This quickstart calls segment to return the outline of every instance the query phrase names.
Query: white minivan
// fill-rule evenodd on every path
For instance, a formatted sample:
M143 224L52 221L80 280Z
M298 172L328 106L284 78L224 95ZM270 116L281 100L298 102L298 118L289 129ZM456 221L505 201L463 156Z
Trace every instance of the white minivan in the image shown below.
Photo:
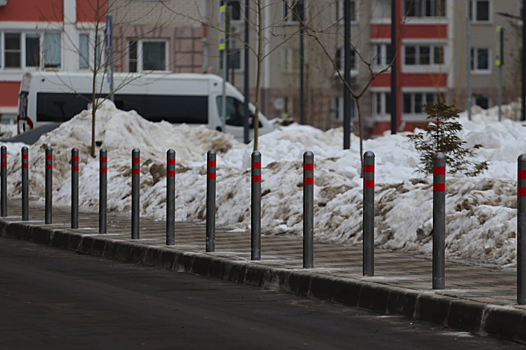
M222 112L222 78L211 74L154 74L114 73L115 94L114 99L116 107L124 111L134 110L147 119L154 122L163 120L173 123L195 125L206 125L211 129L222 131L231 134L239 141L243 141L244 97L231 83L226 83L226 121L224 129L221 116ZM93 84L93 75L89 73L81 73L46 71L42 72L25 72L21 85L19 97L18 133L23 133L43 123L67 121L88 107ZM259 118L259 135L265 134L273 130L272 124L260 113ZM108 94L109 84L105 76L97 82L95 91L102 91L102 97ZM253 124L255 109L250 103L249 112L249 138L253 139Z

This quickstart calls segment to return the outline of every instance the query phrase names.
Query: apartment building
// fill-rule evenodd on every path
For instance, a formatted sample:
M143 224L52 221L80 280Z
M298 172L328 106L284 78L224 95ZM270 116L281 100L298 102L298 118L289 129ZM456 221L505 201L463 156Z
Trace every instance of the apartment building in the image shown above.
M107 14L113 17L113 35L114 67L115 71L135 72L203 72L203 31L198 6L189 1L93 0L1 0L0 5L0 112L4 123L16 118L18 114L18 93L24 72L34 70L55 70L75 72L92 72L96 69L107 69L108 58L105 37ZM94 62L96 50L99 62Z
M82 60L77 48L82 35L88 35L93 32L94 24L96 20L94 13L90 9L97 4L97 0L2 0L0 4L0 111L3 122L16 118L18 105L18 94L23 74L27 70L55 69L64 70L78 70Z
M503 78L503 103L508 103L517 98L521 85L515 77L520 73L520 34L521 22L501 14L519 15L521 9L519 0L434 0L430 1L416 0L397 0L397 17L401 21L396 25L400 40L396 52L397 56L396 69L398 73L396 98L398 109L398 130L412 130L414 125L425 121L422 105L442 100L463 110L468 106L468 80L471 84L471 103L487 108L498 104L498 68L494 65L497 41L496 26L505 28ZM373 71L377 73L389 65L392 60L391 51L391 0L375 0L371 1L355 0L352 6L355 10L351 42L356 46L353 54L354 88L358 92L371 80L371 75L364 61L358 58L358 53L372 62ZM370 135L379 135L390 129L391 75L389 70L372 81L369 91L360 101L361 112L369 120L368 124Z

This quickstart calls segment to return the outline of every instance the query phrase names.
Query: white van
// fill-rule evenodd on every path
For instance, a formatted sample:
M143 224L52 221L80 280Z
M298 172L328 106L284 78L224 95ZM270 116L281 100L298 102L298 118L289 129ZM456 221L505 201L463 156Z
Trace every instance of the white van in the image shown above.
M227 107L225 131L221 120L222 106L222 78L209 74L152 74L142 75L131 73L114 73L115 94L114 99L116 107L124 111L134 110L147 119L154 122L163 120L173 123L195 125L206 124L208 128L232 134L238 141L243 141L244 97L232 84L226 83ZM88 107L91 96L93 75L89 73L51 72L28 72L23 77L19 97L19 115L17 119L19 134L27 131L43 123L67 121ZM272 124L260 113L259 118L259 134L263 135L273 130ZM102 91L102 96L108 95L109 85L105 76L102 81L98 81L96 91ZM255 108L250 104L250 124L254 120ZM250 125L249 138L253 139L253 125Z

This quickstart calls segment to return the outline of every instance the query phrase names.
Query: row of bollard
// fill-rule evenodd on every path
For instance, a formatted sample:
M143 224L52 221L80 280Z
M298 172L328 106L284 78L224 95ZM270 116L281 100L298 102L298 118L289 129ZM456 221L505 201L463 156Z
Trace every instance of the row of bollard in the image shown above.
M445 239L446 217L445 205L446 181L446 158L442 152L434 155L433 182L433 276L432 281L433 289L445 289ZM363 184L363 276L374 276L374 199L375 177L375 154L369 151L364 153ZM526 241L523 237L526 232L526 153L518 158L517 207L517 300L519 305L526 305ZM313 268L314 204L314 154L308 150L303 156L303 268ZM251 165L251 260L261 260L261 153L255 150L252 154ZM206 252L215 252L216 174L216 153L211 149L207 154L206 225ZM166 245L175 245L175 151L171 149L167 151L167 162ZM136 148L132 152L132 190L131 239L139 239L140 185L140 151ZM99 208L99 233L103 234L107 233L107 149L100 149ZM78 229L79 215L79 152L77 148L72 148L71 156L71 229ZM51 148L46 148L45 155L45 223L52 224L52 190L53 154ZM22 221L29 221L28 206L28 177L29 159L27 147L23 147L21 152L22 168ZM0 186L0 216L7 217L7 149L3 145L1 149Z

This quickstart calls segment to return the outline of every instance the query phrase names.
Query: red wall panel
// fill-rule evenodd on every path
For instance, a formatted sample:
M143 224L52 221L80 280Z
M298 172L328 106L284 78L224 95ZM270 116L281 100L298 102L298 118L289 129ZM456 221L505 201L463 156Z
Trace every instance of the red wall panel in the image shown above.
M5 107L14 107L18 106L18 95L20 88L20 82L0 82L0 106Z
M95 22L100 21L101 22L105 22L106 10L105 3L107 2L104 0L77 0L77 22ZM97 18L97 8L98 10L98 16L99 20Z
M400 86L405 88L408 87L447 87L447 74L443 73L403 73L398 75L398 79L400 80ZM391 87L390 74L382 74L375 79L372 84L372 87Z
M27 21L31 22L36 21L50 21L57 22L55 21L63 22L63 0L9 0L6 6L0 8L0 21Z
M402 29L402 39L447 39L447 25L440 24L426 25L421 24L419 25L412 25L406 24ZM371 27L371 39L391 39L391 24L372 24Z

